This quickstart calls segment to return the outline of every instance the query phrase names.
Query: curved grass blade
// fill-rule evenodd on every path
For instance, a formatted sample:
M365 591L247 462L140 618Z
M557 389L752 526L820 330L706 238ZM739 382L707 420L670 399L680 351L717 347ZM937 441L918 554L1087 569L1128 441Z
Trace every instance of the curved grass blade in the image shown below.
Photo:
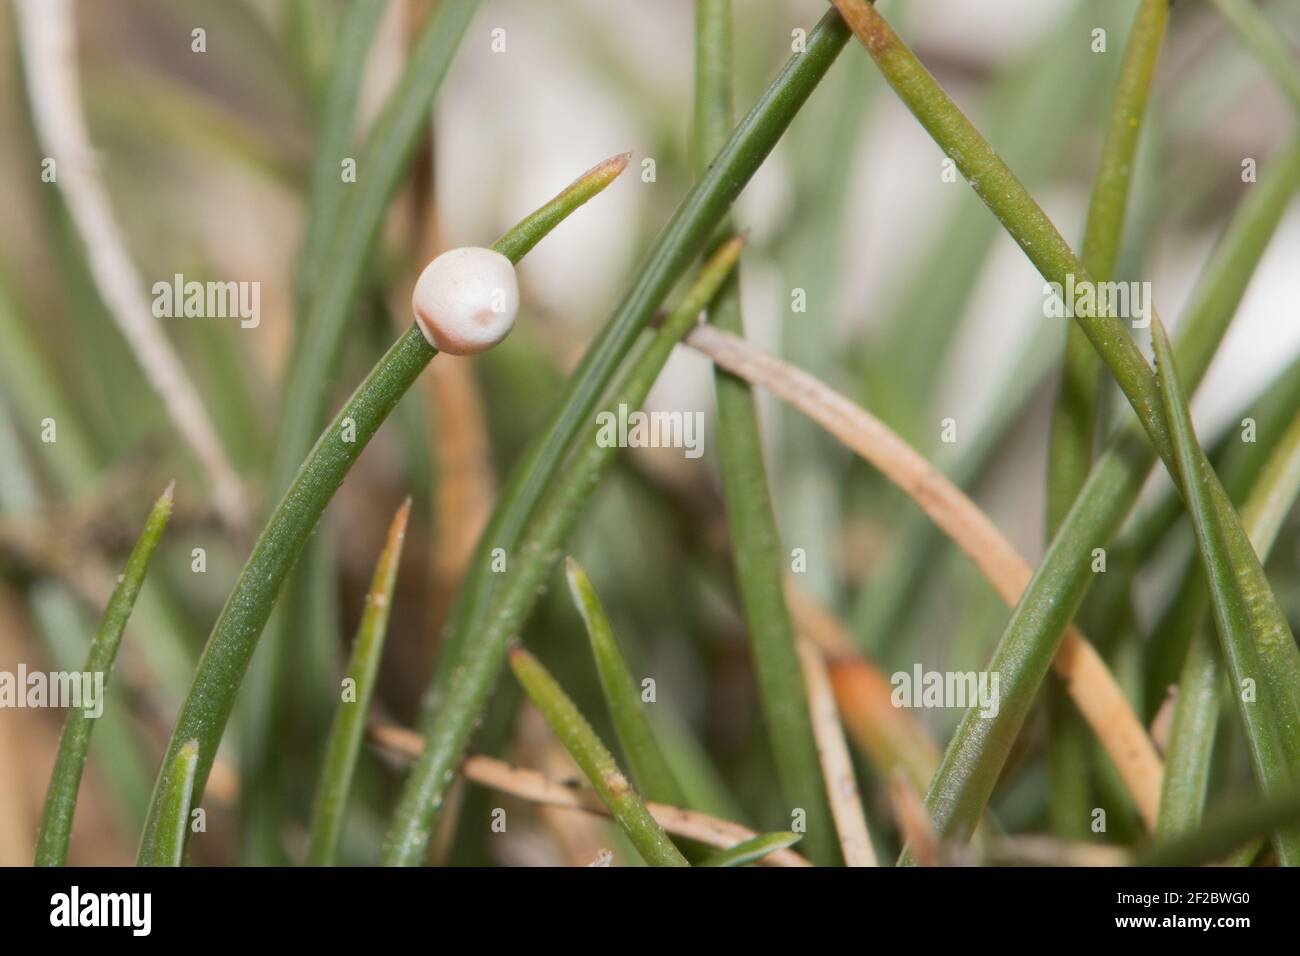
M92 642L83 671L97 683L98 699L91 705L84 699L68 713L46 796L35 856L35 866L61 866L65 864L77 797L95 721L102 712L104 702L102 697L119 648L123 632L143 583L154 551L172 513L174 484L169 485L154 505L111 598ZM100 712L92 718L85 706L92 706Z
M212 631L177 722L155 790L141 845L141 855L153 855L158 833L161 794L168 788L171 763L184 742L197 738L200 746L195 793L200 798L241 682L283 582L335 492L376 431L436 353L414 322L373 368L318 439L262 531ZM496 248L508 255L528 248L615 178L627 162L623 156L595 167L499 240Z
M1240 422L1249 417L1256 423L1257 442L1240 442L1237 428L1229 429L1209 456L1233 501L1241 501L1254 493L1252 482L1257 483L1300 406L1300 357L1267 386L1263 394L1238 410L1228 421ZM1156 706L1163 701L1168 687L1177 683L1186 659L1190 638L1208 605L1204 577L1199 567L1199 558L1193 550L1186 560L1180 588L1162 614L1146 642L1143 655L1144 695L1147 717L1153 716ZM1141 515L1123 535L1117 547L1128 550L1135 568L1150 557L1184 510L1179 490L1171 483L1167 496ZM1243 521L1250 527L1243 512Z
M665 226L621 302L571 375L564 398L544 430L511 473L489 523L480 538L449 619L438 667L422 708L420 727L427 733L462 661L468 640L482 625L496 583L490 569L493 548L514 552L529 521L621 363L652 316L693 261L703 252L728 210L852 36L838 13L830 9L807 35L806 51L794 55L732 134Z
M800 841L800 835L790 832L774 832L760 835L709 857L698 865L705 867L736 867L758 862L772 852L789 848Z
M326 757L317 791L307 859L309 864L320 866L333 865L343 824L343 818L377 676L411 503L409 496L400 507L391 522L384 547L377 563L354 645L348 672L352 695L341 702L331 729Z
M1268 586L1258 559L1232 507L1220 506L1210 464L1197 442L1170 344L1160 321L1153 322L1153 343L1168 423L1178 454L1178 482L1183 491L1210 586L1210 592L1224 657L1232 680L1258 780L1265 795L1275 797L1294 788L1294 768L1300 765L1300 724L1296 723L1297 696L1300 692L1300 656L1287 622ZM1300 865L1300 833L1283 833L1275 839L1279 861L1285 865Z
M198 740L189 740L182 745L170 761L165 786L160 795L157 829L147 854L142 846L138 866L177 867L182 865L190 823L191 809L198 800L197 775L200 758L200 746Z
M424 855L439 805L503 662L509 642L521 629L592 492L612 463L618 450L589 433L589 440L580 446L565 471L556 478L551 492L535 516L522 542L511 556L491 614L462 659L426 734L426 750L411 771L386 839L384 862L393 865L417 865ZM626 373L609 405L639 409L674 347L718 291L738 259L743 240L738 237L724 244L708 261L684 297Z
M1209 784L1210 762L1219 723L1222 675L1218 666L1212 637L1206 630L1203 602L1198 600L1202 613L1190 639L1185 663L1179 678L1177 698L1166 751L1166 772L1161 792L1156 831L1157 838L1163 840L1177 834L1195 830L1199 825Z
M1179 620L1192 621L1192 635L1178 685L1178 693L1167 751L1166 775L1161 797L1158 835L1163 838L1195 829L1199 825L1208 788L1211 758L1220 711L1222 673L1210 634L1205 631L1208 594L1200 567L1193 567L1187 576L1195 587L1184 586L1176 600L1183 604ZM1266 562L1285 518L1300 494L1300 416L1296 417L1276 446L1243 506L1241 522L1260 561Z
M581 769L645 862L653 866L689 866L688 862L647 809L643 800L623 776L614 759L577 708L537 659L525 650L518 648L510 652L510 665L521 685L544 716L553 731Z
M781 583L785 564L765 467L757 409L748 382L715 370L721 478L735 571L768 732L781 786L789 806L803 808L807 818L806 850L815 863L826 865L839 862L828 798L817 757L817 749L792 626ZM698 175L707 174L709 159L724 146L732 123L732 31L731 0L696 0L694 163ZM739 275L732 275L710 308L708 317L718 328L743 336Z
M571 594L584 622L596 663L600 682L615 730L637 787L649 800L679 806L686 806L682 790L656 741L647 715L638 696L637 686L619 647L601 602L584 569L570 556L566 561L566 574Z

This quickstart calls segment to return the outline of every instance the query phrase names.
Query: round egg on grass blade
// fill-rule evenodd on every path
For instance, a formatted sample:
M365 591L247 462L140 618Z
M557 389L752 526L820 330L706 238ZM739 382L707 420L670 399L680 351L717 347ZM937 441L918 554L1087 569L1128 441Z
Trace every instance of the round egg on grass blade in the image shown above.
M507 257L493 250L479 247L462 247L445 252L428 264L413 287L412 306L416 320L426 338L439 351L456 355L476 354L494 346L509 334L518 311L519 294L515 268Z

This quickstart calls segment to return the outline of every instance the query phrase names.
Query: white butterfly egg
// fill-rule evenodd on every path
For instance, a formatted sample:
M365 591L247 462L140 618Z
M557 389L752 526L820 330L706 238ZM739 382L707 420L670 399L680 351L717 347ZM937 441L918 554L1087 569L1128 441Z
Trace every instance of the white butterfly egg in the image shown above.
M519 290L514 266L508 258L494 250L478 247L462 247L445 252L429 263L417 280L412 297L412 305L417 323L428 341L440 351L456 355L476 354L494 346L506 337L513 326L519 308Z

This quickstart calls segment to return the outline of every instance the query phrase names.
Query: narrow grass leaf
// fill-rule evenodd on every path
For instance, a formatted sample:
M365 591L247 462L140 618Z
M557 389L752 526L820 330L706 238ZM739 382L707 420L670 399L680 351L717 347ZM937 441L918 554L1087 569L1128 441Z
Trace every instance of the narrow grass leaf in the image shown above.
M138 866L177 867L182 866L191 819L191 810L198 801L197 776L201 747L196 739L184 743L170 760L165 785L159 795L158 821L155 838L151 840L147 854L143 845L138 860Z
M409 496L397 511L389 527L385 545L377 563L360 625L356 636L345 682L345 692L331 729L325 761L318 786L307 859L314 866L333 865L342 829L344 814L378 671L411 505Z
M1153 342L1169 427L1178 453L1178 475L1205 568L1223 652L1230 673L1259 783L1265 794L1273 797L1294 788L1294 767L1300 764L1300 752L1294 737L1300 658L1285 620L1265 579L1261 590L1255 582L1264 577L1258 559L1231 507L1220 507L1210 476L1213 469L1197 442L1169 343L1161 323L1153 324ZM1276 843L1280 861L1286 865L1300 865L1300 834L1282 833ZM1248 574L1252 565L1259 569L1257 575ZM1290 656L1281 648L1289 643Z
M536 658L523 649L516 649L510 653L510 665L521 685L544 716L553 731L581 769L645 862L653 866L689 866L688 862L647 809L644 802L620 771L613 757L601 742L582 714Z
M1090 202L1082 247L1082 263L1097 281L1111 280L1119 255L1136 153L1150 87L1169 18L1169 0L1142 0L1126 47L1118 85L1106 127L1101 159ZM1048 536L1055 534L1090 472L1097 429L1101 363L1097 353L1078 324L1069 324L1066 351L1049 440L1048 497Z
M637 685L619 647L599 597L582 567L571 557L566 560L566 574L571 594L583 620L591 644L600 682L617 736L637 786L647 799L684 807L686 801L671 769L657 743L639 694Z
M1254 493L1254 487L1300 406L1300 358L1296 359L1266 387L1263 393L1240 408L1228 419L1237 423L1249 418L1255 422L1257 442L1241 442L1239 428L1230 428L1208 454L1233 501L1242 501ZM1208 599L1198 557L1194 552L1186 558L1181 586L1158 620L1144 647L1143 658L1145 712L1149 717L1163 699L1169 686L1176 684L1185 662L1187 647L1197 619L1208 610ZM1149 560L1185 511L1178 487L1170 483L1167 494L1134 521L1116 546L1132 555L1133 567ZM1243 518L1252 539L1256 540L1244 513Z
M1222 673L1217 663L1217 653L1203 613L1191 636L1184 666L1180 674L1166 754L1166 771L1161 793L1156 831L1157 839L1164 840L1199 827L1209 786L1210 768L1220 714Z
M1169 0L1142 0L1127 42L1114 99L1106 125L1100 164L1093 186L1082 246L1082 263L1098 282L1112 279L1119 256L1137 150L1149 91L1169 17ZM1093 461L1099 425L1102 377L1100 357L1077 322L1067 325L1065 349L1055 405L1049 430L1046 535L1050 542L1085 483ZM1088 836L1093 796L1089 793L1087 767L1090 754L1079 715L1069 705L1065 688L1051 681L1045 688L1048 729L1048 772L1052 830L1061 837L1079 839Z
M1208 789L1211 757L1220 713L1222 674L1212 637L1205 631L1208 596L1200 566L1190 569L1187 576L1194 587L1183 586L1175 600L1186 605L1180 620L1191 621L1192 634L1179 682L1167 754L1165 783L1162 791L1158 835L1163 838L1193 830L1199 825ZM1242 508L1242 525L1261 562L1266 562L1285 518L1300 494L1300 416L1296 417L1274 448Z
M304 239L299 255L298 302L304 304L320 278L321 260L334 232L348 193L349 184L342 180L341 167L347 157L356 119L356 109L368 53L378 25L388 6L388 0L353 0L346 8L340 21L338 36L323 95L313 155Z
M46 795L35 855L35 864L39 866L60 866L65 864L80 783L87 757L92 732L104 705L103 697L128 619L144 581L151 558L172 513L174 485L169 485L154 505L102 617L82 671L96 682L94 705L83 697L82 706L69 709ZM93 708L99 712L92 717L88 711Z
M789 807L802 808L807 820L807 853L821 866L839 862L828 796L818 764L814 733L795 644L795 635L781 585L785 561L765 467L762 439L754 397L747 381L715 370L721 479L735 572L764 713L780 783ZM694 117L694 162L698 175L706 174L710 158L725 145L732 123L732 29L731 0L697 0ZM709 320L721 329L743 336L739 275L730 278L709 310Z

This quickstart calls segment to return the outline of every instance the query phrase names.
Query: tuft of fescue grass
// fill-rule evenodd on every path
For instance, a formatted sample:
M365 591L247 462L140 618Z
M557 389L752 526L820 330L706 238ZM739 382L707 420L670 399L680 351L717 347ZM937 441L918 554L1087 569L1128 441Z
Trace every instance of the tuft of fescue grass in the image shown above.
M19 5L29 125L14 136L22 165L59 154L60 174L37 203L39 253L2 264L0 278L0 611L20 606L19 652L115 679L104 727L77 708L67 714L35 839L37 865L79 862L72 819L109 794L111 838L137 843L140 866L204 862L413 865L616 859L667 867L944 865L1300 865L1299 563L1300 360L1293 360L1211 433L1191 407L1300 186L1300 140L1292 133L1241 168L1241 199L1226 208L1222 148L1187 151L1251 81L1275 85L1300 119L1300 65L1287 49L1288 10L1217 0L1200 16L1223 20L1206 65L1162 55L1189 15L1166 0L1139 0L1119 18L1082 1L1022 55L956 71L943 50L914 54L902 5L836 0L808 30L765 8L736 21L731 0L694 0L691 93L678 104L610 52L607 25L579 5L562 6L577 71L648 130L654 146L601 161L477 253L509 270L615 182L641 205L614 227L643 248L616 301L570 295L564 318L542 305L539 255L518 271L523 309L510 339L482 357L441 356L407 315L408 281L443 244L476 243L443 220L446 189L471 191L486 220L507 209L513 183L551 144L481 160L480 182L445 182L442 96L470 94L451 71L484 68L462 46L491 42L493 68L514 79L508 48L473 0L408 5L362 0L320 12L293 0L274 30L236 7L213 13L213 74L242 72L238 38L283 48L242 81L267 95L258 116L222 90L158 83L135 110L103 114L113 68L49 56L101 13L27 0ZM230 269L234 233L170 214L171 193L114 163L79 169L93 131L109 156L130 140L201 153L242 187L279 189L304 207L294 252L269 261L284 363L251 361L217 329L156 328L136 315L150 269ZM1052 287L1144 276L1165 235L1209 222L1220 228L1171 335L1152 304L1149 336L1117 315L1084 314L994 343L1012 357L951 447L932 428L1000 239ZM891 96L930 138L943 165L932 237L894 243L894 223L857 223L863 194L881 190L874 137ZM709 456L702 462L603 440L600 417L697 401L679 369L707 372ZM897 678L935 667L998 678L996 706L910 712ZM1042 489L1043 554L1025 549L994 489ZM1076 251L1048 212L1048 190L1062 185L1088 199ZM181 467L138 535L139 486ZM407 399L433 361L455 367L421 406ZM1076 48L1096 22L1113 33L1110 52ZM535 14L522 10L508 32L515 50ZM577 265L589 277L614 267L591 253ZM339 621L357 620L347 665ZM977 87L986 99L968 113L957 103ZM761 90L737 120L738 90ZM771 178L736 205L765 163ZM49 258L57 283L28 267ZM187 166L170 154L151 174Z

